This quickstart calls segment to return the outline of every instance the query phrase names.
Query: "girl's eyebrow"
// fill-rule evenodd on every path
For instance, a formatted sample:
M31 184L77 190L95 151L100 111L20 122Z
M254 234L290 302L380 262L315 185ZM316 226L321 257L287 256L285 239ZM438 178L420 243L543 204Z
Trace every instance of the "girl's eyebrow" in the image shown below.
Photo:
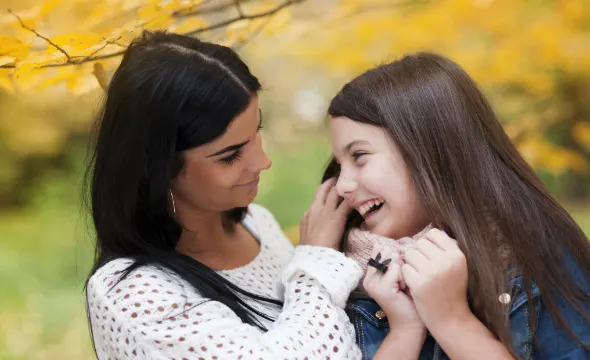
M365 144L369 144L368 141L362 140L355 140L351 142L350 143L343 147L343 152L349 152L350 150L354 145L363 143Z

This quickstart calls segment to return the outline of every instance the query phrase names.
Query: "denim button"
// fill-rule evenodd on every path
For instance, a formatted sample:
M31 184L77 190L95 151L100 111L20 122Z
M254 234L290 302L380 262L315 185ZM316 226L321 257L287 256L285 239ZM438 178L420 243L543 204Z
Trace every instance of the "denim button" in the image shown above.
M381 310L378 310L375 314L376 317L380 320L386 317L386 315L383 310L379 309Z
M500 303L505 304L505 305L510 303L511 299L511 297L508 293L504 293L500 295L499 298Z

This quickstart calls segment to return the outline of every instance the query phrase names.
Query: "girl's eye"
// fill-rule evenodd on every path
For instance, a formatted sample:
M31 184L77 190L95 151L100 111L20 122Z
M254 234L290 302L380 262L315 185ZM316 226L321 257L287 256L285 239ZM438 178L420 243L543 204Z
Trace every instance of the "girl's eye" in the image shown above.
M367 155L367 153L365 152L357 151L352 154L353 159L356 161L360 159L363 155Z
M261 121L257 129L257 131L259 131L263 129L263 125Z
M238 149L233 153L223 158L219 159L219 161L229 165L236 163L242 156L242 149Z

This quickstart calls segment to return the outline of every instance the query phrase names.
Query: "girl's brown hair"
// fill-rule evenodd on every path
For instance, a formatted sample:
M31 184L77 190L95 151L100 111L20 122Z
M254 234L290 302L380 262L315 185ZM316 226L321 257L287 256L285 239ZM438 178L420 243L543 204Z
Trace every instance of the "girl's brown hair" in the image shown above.
M588 350L590 346L581 342L567 325L556 304L557 297L561 297L589 321L590 316L581 305L590 300L590 295L581 289L566 266L566 256L572 258L590 279L590 242L575 221L551 196L533 170L521 156L505 132L490 105L473 80L453 61L433 53L417 53L368 71L346 84L331 102L328 112L331 117L346 117L356 121L385 128L401 152L410 172L423 207L435 226L447 230L458 242L468 261L469 280L468 293L473 313L510 349L511 341L504 307L497 299L507 288L507 273L498 264L511 264L524 277L531 310L532 306L531 284L538 286L543 296L543 302L567 332ZM338 176L339 166L333 159L324 173L324 178ZM353 212L347 225L354 226L358 221Z

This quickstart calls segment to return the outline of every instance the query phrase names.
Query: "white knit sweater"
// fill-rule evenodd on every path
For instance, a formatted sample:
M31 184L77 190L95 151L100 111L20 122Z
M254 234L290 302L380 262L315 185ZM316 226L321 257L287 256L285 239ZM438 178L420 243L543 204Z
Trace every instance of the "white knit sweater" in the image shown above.
M294 249L269 211L257 205L250 205L246 223L261 241L261 252L251 263L237 269L218 272L246 291L284 301L283 310L247 299L249 304L276 319L273 323L259 318L269 331L265 332L244 323L227 306L215 301L207 301L183 280L153 267L140 267L116 285L120 272L132 262L128 259L117 259L100 268L91 278L88 285L88 303L97 354L100 360L131 359L309 359L361 359L361 354L355 343L354 330L343 309L348 295L360 280L361 270L355 261L332 249L309 246L299 246Z

